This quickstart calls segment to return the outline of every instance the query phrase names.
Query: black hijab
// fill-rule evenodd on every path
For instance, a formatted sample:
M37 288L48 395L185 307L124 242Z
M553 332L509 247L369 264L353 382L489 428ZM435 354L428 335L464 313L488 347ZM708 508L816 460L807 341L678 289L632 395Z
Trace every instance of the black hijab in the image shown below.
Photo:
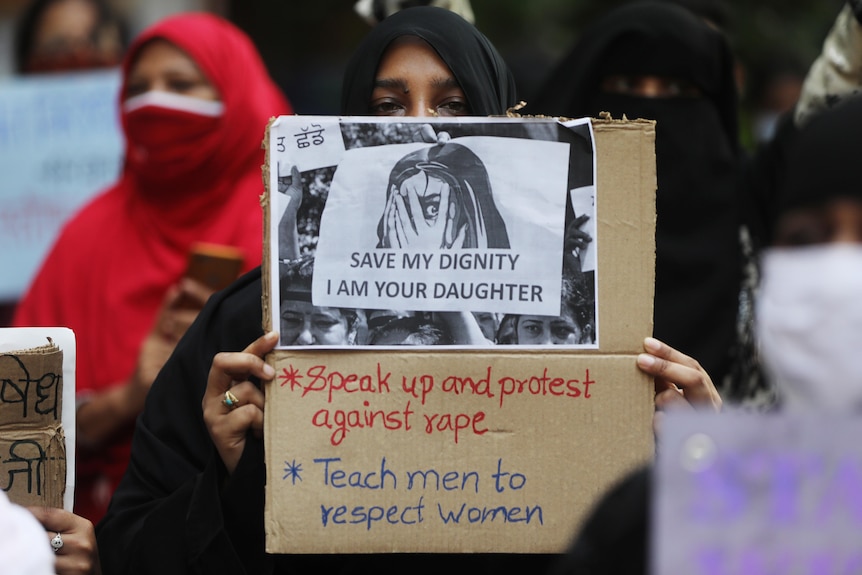
M531 113L576 117L593 116L608 110L615 117L656 119L657 186L655 336L699 360L718 385L729 371L734 344L742 266L739 245L740 203L737 197L739 155L736 94L732 55L724 35L681 7L660 2L640 2L615 9L586 30L572 52L562 61L535 102L528 107ZM665 76L683 79L698 88L703 97L646 98L602 92L601 79L612 74Z
M841 198L848 198L862 201L862 190L855 169L859 161L858 155L862 145L862 96L856 95L816 117L801 130L790 151L786 177L776 202L777 217L798 209L822 207L831 201Z
M464 92L473 116L501 115L517 103L514 79L507 65L489 40L471 24L450 10L434 7L414 7L399 11L374 27L354 53L346 69L342 89L341 113L345 115L367 115L375 77L380 60L391 42L402 36L415 36L421 38L431 46L450 69Z

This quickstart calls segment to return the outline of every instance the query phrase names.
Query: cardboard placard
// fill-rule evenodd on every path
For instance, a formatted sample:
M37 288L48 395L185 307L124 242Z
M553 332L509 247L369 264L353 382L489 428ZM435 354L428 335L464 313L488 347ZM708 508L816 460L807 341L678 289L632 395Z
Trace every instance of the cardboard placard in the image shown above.
M654 482L652 572L658 575L682 573L709 575L721 573L859 573L862 567L859 538L862 527L862 450L857 439L862 431L862 422L856 414L825 413L793 414L697 414L673 414L662 422Z
M67 457L74 457L74 448L68 451L64 428L70 416L74 430L74 337L69 330L61 328L12 328L0 330L0 489L5 490L11 500L19 504L71 508L72 493L67 493L67 478L74 475L74 465L68 470ZM71 372L72 376L67 383L67 375Z
M574 206L575 188L587 188L594 201L592 248L595 260L595 318L600 318L601 336L587 343L548 345L354 348L347 346L277 349L267 357L278 375L266 389L265 436L267 479L265 522L268 553L477 552L545 553L563 551L595 499L613 482L652 455L653 385L634 363L644 337L651 334L654 279L655 166L653 122L594 121L595 179L573 184L572 166L558 193ZM264 326L268 329L277 319L278 262L277 221L284 207L274 206L273 192L297 161L285 143L305 125L317 124L317 137L331 146L333 132L351 133L351 123L370 119L281 117L269 126L265 206ZM567 127L550 119L476 119L480 136L537 140L537 146L554 155ZM508 192L491 174L493 194L512 238L520 237L501 195ZM469 121L424 120L438 132L470 131ZM374 119L406 134L416 130L419 120ZM548 213L549 238L563 239L561 214ZM467 133L462 141L490 167L494 160L482 155L483 143L474 147ZM560 275L558 262L535 274L535 281ZM522 249L517 239L508 246L448 253L494 253L494 249ZM363 249L373 263L386 248L378 235L380 246ZM388 278L394 272L377 266L375 277ZM363 241L348 235L343 241L351 246ZM505 160L516 165L522 157L513 153ZM517 313L542 315L541 310L521 309ZM535 163L519 169L547 171ZM556 187L560 178L540 180ZM530 148L513 140L513 150ZM483 276L474 270L464 281ZM540 246L528 246L524 258Z

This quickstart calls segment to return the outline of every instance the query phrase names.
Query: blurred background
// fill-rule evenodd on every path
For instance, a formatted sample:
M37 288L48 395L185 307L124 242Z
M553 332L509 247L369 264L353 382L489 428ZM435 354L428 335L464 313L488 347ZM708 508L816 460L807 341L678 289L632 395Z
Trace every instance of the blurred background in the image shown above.
M340 78L346 58L369 27L353 10L354 0L110 0L110 4L128 24L131 36L165 15L186 10L212 11L226 17L243 29L254 39L270 70L299 113L333 113L337 111ZM527 99L555 61L577 38L578 30L595 17L625 0L471 0L477 25L499 49L517 74L522 95ZM744 83L751 89L764 68L775 62L806 68L817 53L823 38L842 4L841 0L689 0L691 4L718 6L726 21L718 22L729 34L745 71ZM24 0L0 0L0 78L13 74L12 51L15 21L28 2Z
M123 145L116 128L99 119L116 120L117 70L78 86L68 73L20 76L15 64L16 27L30 0L0 0L0 271L0 326L5 325L16 300L22 293L60 226L85 200L117 176ZM340 83L346 61L370 26L354 10L355 0L111 0L107 1L126 26L128 39L167 14L190 10L207 11L223 15L248 33L256 44L274 78L299 114L338 114ZM786 109L796 98L800 84L842 4L842 0L676 0L691 5L728 33L737 56L743 141L750 150L760 138L768 137L777 110ZM558 59L574 44L582 27L623 0L471 0L476 23L501 52L516 75L522 99L529 101ZM83 143L92 140L94 150L83 153Z

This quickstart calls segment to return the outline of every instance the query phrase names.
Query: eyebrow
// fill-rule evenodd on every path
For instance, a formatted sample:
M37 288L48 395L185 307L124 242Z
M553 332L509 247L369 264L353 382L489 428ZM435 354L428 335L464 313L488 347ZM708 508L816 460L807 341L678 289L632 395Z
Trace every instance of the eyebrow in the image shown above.
M378 88L393 89L400 90L404 93L409 93L409 86L405 80L401 78L377 78L374 82L374 87ZM457 80L451 75L446 77L436 77L431 79L431 85L435 88L461 88Z
M380 88L400 90L404 93L409 93L409 88L405 80L400 78L379 78L374 80L374 88Z
M452 75L447 77L439 77L432 79L432 85L436 88L461 88L461 87L457 80Z

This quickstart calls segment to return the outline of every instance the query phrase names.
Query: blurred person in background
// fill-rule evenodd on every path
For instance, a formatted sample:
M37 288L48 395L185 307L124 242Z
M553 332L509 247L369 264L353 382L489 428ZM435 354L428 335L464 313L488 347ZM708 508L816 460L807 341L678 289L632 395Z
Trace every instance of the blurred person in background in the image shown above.
M750 67L750 78L747 84L746 96L750 125L750 137L754 146L766 144L775 137L780 119L794 108L800 96L805 78L805 67L789 53L775 53L758 58Z
M60 72L70 72L118 67L128 44L128 35L126 23L112 11L104 0L35 0L28 3L16 23L14 42L14 70L20 75ZM17 301L0 301L0 326L6 326L11 323Z
M115 14L104 0L35 0L28 5L18 22L15 43L15 63L18 73L25 74L47 72L60 72L111 67L120 65L128 42L127 25Z
M805 121L860 87L862 80L862 8L857 1L845 4L805 82L798 104L778 122L773 138L751 157L742 150L738 117L738 89L733 56L722 28L728 24L719 11L705 10L715 2L674 0L667 2L635 2L618 8L592 24L548 80L540 98L528 106L528 112L575 117L610 112L614 118L644 118L656 120L657 195L655 337L691 355L703 365L727 400L755 409L768 409L775 401L775 391L764 376L754 344L752 303L758 282L757 254L772 238L777 193L786 174L788 150ZM675 4L689 5L695 14Z
M862 213L862 191L855 168L857 151L862 147L862 98L856 95L814 119L803 128L789 151L787 169L776 203L775 235L762 254L763 279L756 304L756 332L766 371L778 393L778 410L800 413L824 412L860 414L862 407L862 363L858 352L862 344ZM556 575L594 573L647 574L652 471L647 467L634 473L611 490L594 509L569 552L551 572Z
M604 111L615 117L656 119L656 158L657 182L655 337L686 352L698 360L717 383L732 372L743 265L739 237L741 221L737 176L740 158L737 113L737 95L733 56L724 34L690 11L668 2L635 2L613 10L587 27L570 53L564 57L536 100L527 104L529 113L574 117L597 116Z
M269 117L291 113L291 108L269 76L251 40L233 25L211 14L188 14L167 18L142 33L133 43L124 62L120 112L126 139L126 155L122 175L114 185L96 197L67 223L13 317L15 326L67 326L74 330L77 340L77 448L75 512L95 522L101 518L127 464L133 427L154 378L213 290L184 276L191 246L198 242L232 246L243 251L245 271L261 263L262 213L258 199L263 189L259 169L265 158L260 146Z
M862 359L859 355L862 339L862 193L856 169L856 155L862 143L862 98L854 96L814 118L801 131L789 154L786 178L777 202L777 217L772 245L764 251L762 258L763 279L756 304L756 331L766 371L775 384L781 409L795 411L826 410L859 413L862 407Z

